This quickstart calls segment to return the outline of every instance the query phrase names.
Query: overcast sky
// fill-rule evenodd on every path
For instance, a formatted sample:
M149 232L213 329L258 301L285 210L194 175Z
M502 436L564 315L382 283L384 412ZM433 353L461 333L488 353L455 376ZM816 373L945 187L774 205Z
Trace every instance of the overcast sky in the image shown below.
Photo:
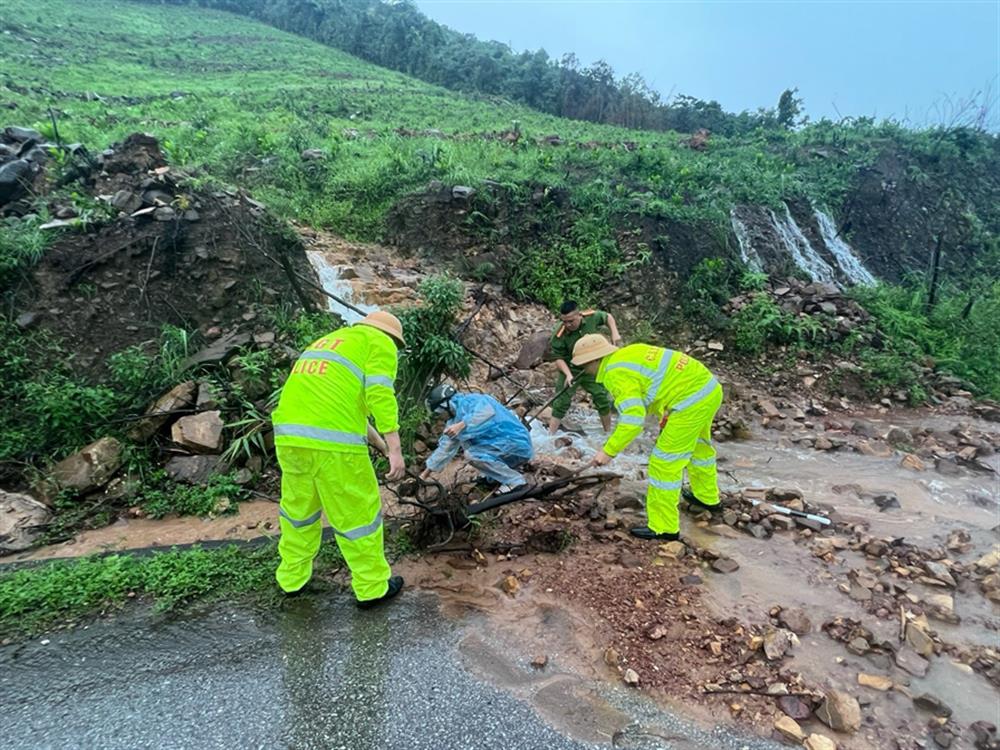
M544 48L554 58L573 51L585 65L603 57L620 74L636 71L665 96L681 93L718 101L729 111L774 106L783 88L797 86L811 118L857 115L892 116L914 125L941 122L947 99L966 99L976 91L989 90L995 102L1000 74L1000 0L901 1L892 2L805 0L787 2L729 1L675 2L671 0L417 0L418 7L428 16L456 30L507 43L516 50ZM992 129L999 119L994 107Z

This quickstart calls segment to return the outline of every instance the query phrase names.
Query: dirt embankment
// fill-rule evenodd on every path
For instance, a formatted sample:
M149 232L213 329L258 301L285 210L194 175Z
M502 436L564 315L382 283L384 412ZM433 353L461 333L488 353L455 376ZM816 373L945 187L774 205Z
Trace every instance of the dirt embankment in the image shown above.
M451 535L443 549L401 560L398 567L415 585L438 592L446 603L494 612L545 670L549 658L681 704L715 723L728 716L765 734L826 736L846 750L925 747L996 748L989 726L1000 668L995 642L1000 575L996 528L998 435L989 408L974 414L965 395L942 392L943 404L932 412L829 396L817 388L812 370L784 374L780 390L733 368L715 342L690 343L724 381L728 405L717 426L724 511L715 515L685 513L683 542L662 545L637 541L626 530L643 522L645 465L655 432L653 427L610 467L621 478L557 498L510 505ZM79 343L95 369L110 351L147 340L164 320L193 324L211 341L227 341L222 329L259 336L259 347L280 345L256 329L262 310L297 292L259 232L248 238L241 223L267 228L260 208L239 194L187 192L147 141L136 140L123 170L104 169L94 183L95 195L120 196L121 214L112 224L60 240L21 294L39 294L29 311L84 310L84 314L44 313L33 321ZM552 365L541 362L551 315L540 306L514 304L497 285L468 284L464 341L488 362L477 359L466 387L490 392L522 411L534 410L551 393ZM320 232L303 232L303 249L321 254L356 301L379 305L409 302L422 276L419 261L399 258L394 249L348 243ZM91 531L73 543L33 553L35 557L273 532L274 504L253 503L222 520L163 523L125 516L107 530ZM579 400L567 423L574 430L554 440L535 429L536 458L529 471L536 482L572 473L603 439L588 407ZM534 639L526 623L553 607L564 609L580 653L557 653L549 641ZM463 504L488 495L471 470L458 465L443 478L451 499ZM412 535L424 516L388 490L384 497L390 527ZM776 289L806 305L839 304L819 293ZM433 447L438 429L425 429L417 446L418 461ZM194 382L186 404L199 419L205 414ZM258 488L273 492L274 472L265 471ZM423 491L412 485L395 489L406 500ZM292 267L311 279L304 252ZM218 456L202 444L188 459ZM790 516L785 511L811 513L822 520ZM233 350L226 344L215 351L224 360ZM806 747L832 747L815 738Z
M47 230L60 233L32 273L16 289L14 305L25 327L40 327L55 334L74 356L77 367L100 378L109 355L157 340L165 323L202 334L207 342L224 334L255 331L264 308L303 302L282 263L295 273L309 276L312 272L300 244L284 237L262 206L238 191L193 188L191 176L169 166L155 138L136 133L92 161L77 179L84 197L71 201L53 197L48 211L56 217ZM44 179L55 181L55 166L49 165ZM315 304L314 292L307 301Z

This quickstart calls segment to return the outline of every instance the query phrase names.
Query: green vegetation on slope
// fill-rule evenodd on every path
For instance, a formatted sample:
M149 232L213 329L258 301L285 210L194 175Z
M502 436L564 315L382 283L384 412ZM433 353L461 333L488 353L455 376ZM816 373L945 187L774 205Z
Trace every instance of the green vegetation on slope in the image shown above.
M715 238L720 253L725 247L731 206L745 203L780 207L781 200L807 198L838 213L851 209L855 184L886 153L910 165L899 179L942 197L922 211L940 217L932 228L955 258L965 258L994 242L1000 211L989 176L996 173L997 139L968 129L915 132L866 120L843 124L823 122L796 130L760 129L732 139L714 135L704 151L692 150L676 134L646 132L560 119L504 102L454 93L363 62L336 50L227 13L182 7L115 3L104 0L83 4L53 1L42 12L26 0L7 0L0 49L5 68L0 97L17 106L8 119L52 133L47 108L56 110L61 136L98 148L139 129L163 139L173 163L246 187L282 215L359 239L380 239L389 207L433 181L477 186L487 179L522 197L540 186L567 194L566 217L552 217L547 235L511 248L520 260L508 281L523 294L554 304L563 294L592 298L608 275L625 269L618 238L635 224L680 222ZM995 286L995 264L985 264L985 281L974 273L953 277L938 295L938 303L961 307L965 320L984 321ZM980 373L997 371L995 354L973 362L920 344L947 365L977 379L982 392L996 392ZM937 340L948 330L932 312L925 317ZM308 147L322 150L323 160L303 160L299 154ZM18 252L27 261L38 249L26 241ZM540 138L557 133L565 145L549 146ZM894 237L913 231L904 223ZM661 260L669 269L671 248ZM922 212L914 197L911 214Z
M787 128L793 124L801 107L792 90L786 90L779 99L777 108L734 114L724 112L718 103L680 94L665 104L638 72L619 77L603 59L583 68L574 54L565 54L559 61L550 59L545 51L514 53L507 45L494 41L483 41L451 29L428 18L409 0L194 0L197 5L247 15L284 30L331 45L380 66L393 69L454 90L507 97L544 112L568 118L647 129L692 132L701 127L725 135L745 134L758 128ZM193 0L145 0L188 6Z

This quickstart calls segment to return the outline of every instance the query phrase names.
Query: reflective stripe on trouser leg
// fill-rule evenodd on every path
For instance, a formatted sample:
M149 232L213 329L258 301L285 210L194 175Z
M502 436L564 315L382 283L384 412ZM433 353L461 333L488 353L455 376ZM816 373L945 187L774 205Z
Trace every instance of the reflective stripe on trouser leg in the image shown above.
M279 465L281 469L281 503L279 507L279 525L281 532L278 546L280 561L276 574L277 583L286 592L296 591L304 586L311 577L314 559L320 548L322 529L320 503L314 479L316 451L304 448L279 446L277 450Z
M716 452L711 440L711 431L714 417L722 402L723 394L720 385L706 398L694 405L688 410L697 414L700 420L701 428L687 472L692 492L698 500L707 505L719 503L719 492L716 462Z
M335 451L322 451L316 482L320 500L328 520L336 532L335 540L351 573L351 582L356 598L363 601L378 598L386 593L391 568L385 558L381 517L381 501L376 477L368 455Z
M678 533L680 529L678 505L685 466L691 472L689 461L697 452L698 437L702 435L705 417L702 411L693 406L678 413L671 413L667 423L659 435L648 465L649 478L646 499L646 506L649 528L657 533Z

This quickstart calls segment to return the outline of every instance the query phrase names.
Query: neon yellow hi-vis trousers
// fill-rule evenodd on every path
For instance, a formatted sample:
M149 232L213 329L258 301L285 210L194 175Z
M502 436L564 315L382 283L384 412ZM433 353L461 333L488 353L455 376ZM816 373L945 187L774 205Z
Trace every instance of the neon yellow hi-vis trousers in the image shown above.
M656 533L678 533L680 529L678 506L684 471L686 466L692 492L703 504L712 505L719 503L716 462L716 453L711 441L711 430L714 417L722 402L722 386L717 386L708 396L691 406L678 412L670 412L668 421L659 436L649 461L646 506L649 528Z
M391 570L384 554L381 503L376 476L367 454L340 452L288 446L277 446L277 456L282 474L279 519L281 534L279 542L280 563L276 573L277 584L286 592L294 592L303 587L311 577L314 559L320 547L322 533L321 512L325 514L335 533L336 542L351 572L353 589L358 600L376 599L386 593Z

